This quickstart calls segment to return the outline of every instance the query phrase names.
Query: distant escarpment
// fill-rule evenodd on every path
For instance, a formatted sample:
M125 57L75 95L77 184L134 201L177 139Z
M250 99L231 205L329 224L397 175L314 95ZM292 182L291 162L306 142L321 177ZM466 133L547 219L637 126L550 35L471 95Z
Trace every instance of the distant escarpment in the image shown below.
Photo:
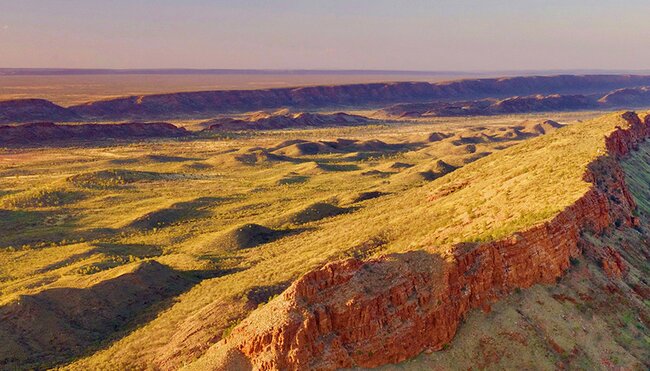
M17 99L13 100L0 101L0 124L13 123L18 123L42 121L61 121L65 122L82 120L82 118L71 110L57 105L49 101L42 99Z
M59 142L70 140L87 140L120 139L163 137L179 137L189 135L186 130L167 123L133 123L111 124L85 124L73 125L57 124L48 122L9 126L0 126L0 146L7 145L23 145Z
M605 138L607 154L597 158L585 169L584 180L591 184L590 188L570 206L549 220L503 239L479 243L462 243L442 252L433 248L390 255L365 261L353 258L328 264L305 275L290 286L281 296L255 312L231 331L230 335L212 348L209 366L216 369L333 369L357 366L370 367L403 361L425 350L440 350L453 338L464 316L471 308L487 308L497 300L520 288L526 288L539 283L553 284L571 265L570 259L580 256L583 233L600 234L615 226L632 227L639 224L633 211L637 205L628 190L619 161L650 136L650 119L641 120L632 112L622 116L628 123L626 128L618 127Z
M361 116L348 114L340 112L331 114L313 113L304 112L296 113L289 113L285 111L280 111L273 113L258 113L245 118L238 119L234 118L219 118L208 121L202 124L207 125L206 130L213 131L263 130L291 128L318 127L360 125L368 124L374 122L375 120Z
M519 96L560 94L564 95L593 94L601 95L616 89L633 88L650 85L650 76L632 75L560 75L556 76L538 76L470 79L436 83L418 82L398 82L249 90L236 90L185 92L125 97L91 102L64 108L47 101L27 99L0 102L0 123L19 123L39 121L140 120L182 118L208 118L217 114L234 113L285 108L300 109L315 109L334 107L365 106L378 108L388 104L439 101L449 102L490 98L497 99Z
M606 110L611 109L650 106L650 87L637 87L614 90L603 95L598 94L584 95L579 94L567 95L560 94L544 95L516 96L503 99L490 98L475 100L448 102L449 101L437 101L421 103L402 103L393 105L375 112L377 117L414 118L467 116L515 114L526 113L561 111L594 110Z
M601 97L597 95L562 95L558 94L550 95L519 96L502 99L485 99L469 101L447 102L439 101L424 103L401 103L379 110L374 115L378 117L413 118L468 116L515 114L541 112L590 110L604 110L625 107L642 107L650 105L650 88L644 87L629 88L613 91Z
M542 76L472 79L438 83L410 82L380 83L252 90L187 92L180 93L134 96L99 101L68 107L72 112L87 119L129 119L187 117L208 117L213 114L231 112L243 112L268 109L291 108L311 108L373 105L434 100L451 100L507 97L518 95L545 94L580 94L603 93L615 89L650 85L650 76L624 75L561 75L559 76Z
M391 106L378 111L376 115L380 117L413 118L493 115L539 112L562 111L607 108L604 104L599 104L596 98L580 95L556 95L547 96L541 95L518 97L512 97L500 100L491 98L471 101L447 102L440 101L425 103L404 103Z

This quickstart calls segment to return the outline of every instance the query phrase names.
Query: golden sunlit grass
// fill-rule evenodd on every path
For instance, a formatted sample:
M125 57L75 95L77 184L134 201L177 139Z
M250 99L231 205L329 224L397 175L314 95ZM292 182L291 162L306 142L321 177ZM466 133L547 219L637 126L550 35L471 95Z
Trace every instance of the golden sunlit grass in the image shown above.
M280 287L328 261L349 256L362 257L439 245L441 253L455 242L497 239L546 220L577 200L590 187L582 178L588 163L604 152L604 136L618 126L628 125L616 114L603 119L574 124L557 132L513 145L516 141L476 143L474 151L465 151L447 141L427 142L431 131L457 131L473 124L467 120L432 126L423 123L343 128L229 134L214 138L123 143L114 145L40 149L10 150L0 156L2 217L0 226L9 232L0 237L0 298L5 303L20 294L31 294L53 287L84 287L133 268L142 261L154 259L174 269L207 278L177 298L174 305L122 339L70 366L79 369L103 367L120 368L167 358L180 349L173 362L189 361L197 354L183 353L187 343L208 345L251 308L245 306L247 294L259 287ZM330 140L340 137L380 140L396 145L397 150L283 155L272 148L287 139ZM189 335L179 343L171 340L180 328L190 328L206 320L206 328ZM447 175L423 176L427 171L433 174L442 166L439 162L463 167ZM511 117L488 125L497 127L523 118ZM478 153L493 153L466 165ZM215 308L227 308L228 315L214 314ZM255 154L255 161L242 160L241 155Z

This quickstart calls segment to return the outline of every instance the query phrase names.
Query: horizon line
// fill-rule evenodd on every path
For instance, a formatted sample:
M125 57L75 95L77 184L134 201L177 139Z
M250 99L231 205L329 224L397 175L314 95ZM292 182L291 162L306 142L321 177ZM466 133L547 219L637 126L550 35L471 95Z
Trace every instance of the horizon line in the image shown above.
M91 68L25 67L0 67L0 76L51 75L90 75L113 74L261 74L284 74L288 75L295 74L364 74L369 75L378 74L413 75L437 75L446 76L473 75L477 76L499 74L513 75L520 74L563 74L567 73L574 74L601 74L605 73L618 74L649 73L650 69L600 69L596 68L554 69L548 69L476 70L403 70L381 69L285 69L258 68L248 69L224 68Z

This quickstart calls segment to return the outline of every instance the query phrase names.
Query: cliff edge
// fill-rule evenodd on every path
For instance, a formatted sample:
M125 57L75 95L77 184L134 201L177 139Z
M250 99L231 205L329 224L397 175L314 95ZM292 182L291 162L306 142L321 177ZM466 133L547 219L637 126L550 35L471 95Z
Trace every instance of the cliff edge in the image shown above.
M628 112L610 117L602 126L604 133L604 151L598 149L590 160L582 165L584 182L589 185L570 205L542 222L494 240L451 244L445 248L431 246L365 260L351 259L330 263L305 275L294 283L279 297L254 312L189 368L199 369L331 369L357 366L370 367L403 361L426 350L439 350L452 340L462 320L471 308L486 308L515 290L541 283L553 284L570 266L571 260L582 253L583 235L588 233L597 235L614 226L632 227L640 223L634 212L636 205L628 190L620 162L650 135L650 117L642 119L634 113ZM620 268L614 258L603 264L604 270L615 277ZM576 140L560 130L554 141ZM584 135L601 135L603 131L585 126ZM435 202L437 194L432 194L427 202ZM573 128L573 133L580 133L579 128Z

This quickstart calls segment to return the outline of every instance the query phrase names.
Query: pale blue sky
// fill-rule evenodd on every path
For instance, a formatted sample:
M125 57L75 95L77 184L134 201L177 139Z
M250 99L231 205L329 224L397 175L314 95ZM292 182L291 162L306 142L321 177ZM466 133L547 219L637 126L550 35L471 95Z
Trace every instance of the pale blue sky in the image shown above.
M235 0L0 0L0 67L181 68L364 69L438 70L584 69L650 69L650 0L451 0L447 1L395 0Z

